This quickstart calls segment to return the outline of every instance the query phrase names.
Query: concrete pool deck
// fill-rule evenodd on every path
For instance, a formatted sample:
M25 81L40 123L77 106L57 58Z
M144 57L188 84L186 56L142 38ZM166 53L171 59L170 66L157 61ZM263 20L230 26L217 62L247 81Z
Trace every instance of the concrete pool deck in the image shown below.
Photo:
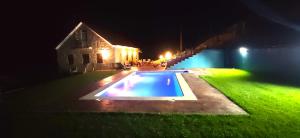
M81 100L77 102L75 110L93 112L116 112L139 113L173 113L196 114L202 114L225 115L248 115L245 111L230 100L220 92L216 89L211 86L205 81L199 78L197 73L186 73L182 75L194 93L198 100L196 101L153 101L131 100L107 100L105 99L100 101L92 100ZM84 90L90 92L104 86L105 82L105 79L98 82L97 84L102 84L95 86L90 86ZM123 73L121 72L111 77L116 81L121 79L126 76L130 72Z

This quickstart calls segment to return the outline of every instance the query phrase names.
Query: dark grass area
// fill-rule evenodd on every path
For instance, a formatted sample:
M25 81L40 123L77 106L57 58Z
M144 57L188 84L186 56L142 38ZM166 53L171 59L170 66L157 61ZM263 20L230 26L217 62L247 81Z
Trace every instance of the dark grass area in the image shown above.
M23 93L9 96L5 98L8 102L10 110L7 115L8 131L13 137L113 137L294 137L299 137L300 133L300 88L256 81L252 81L253 74L242 70L222 69L210 69L208 75L202 77L212 85L223 92L227 96L250 113L250 116L225 116L203 115L158 114L139 114L117 113L104 113L72 112L68 111L62 112L38 112L33 110L38 107L47 107L47 105L55 105L60 106L65 104L65 100L74 95L74 91L109 74L109 73L96 72L83 75L77 75L43 84L32 88Z
M298 87L300 87L300 82L299 75L291 75L294 73L290 72L266 72L252 72L252 73L251 77L247 78L248 80L260 82L264 83L268 83L282 85Z
M8 93L16 91L18 91L18 89L21 89L33 86L39 84L49 81L58 79L63 78L69 76L69 74L64 74L59 72L58 69L52 67L44 66L40 65L42 66L39 68L33 68L22 66L25 68L21 68L18 70L12 70L8 71L2 70L0 72L0 93Z
M114 113L82 113L67 112L63 113L31 113L18 115L16 120L13 124L14 130L13 134L17 137L27 136L34 137L219 137L236 136L243 137L243 134L255 136L255 132L248 133L245 117L237 116L222 116L218 117L214 116L186 115L168 115L146 114L136 114ZM245 127L245 129L240 129L241 132L237 133L237 125L242 128ZM238 125L240 121L244 123L244 125ZM27 124L34 123L34 126Z
M116 71L97 71L89 73L73 75L39 84L11 94L7 94L3 96L5 100L5 104L12 110L26 110L30 111L38 109L49 108L54 107L58 108L59 107L63 108L70 105L73 100L78 100L81 90L90 84L95 83L100 80L104 78L112 75L118 72Z

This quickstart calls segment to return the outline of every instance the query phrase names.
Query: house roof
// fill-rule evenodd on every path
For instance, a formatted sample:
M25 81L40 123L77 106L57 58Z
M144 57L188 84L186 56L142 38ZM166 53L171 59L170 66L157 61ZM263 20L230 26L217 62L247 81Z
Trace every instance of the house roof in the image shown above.
M83 23L81 21L67 36L62 40L64 41L61 41L55 49L58 50L63 44L64 42L65 44L65 40L66 41L73 35L76 30L78 30Z
M114 45L112 44L107 40L101 36L95 31L88 26L82 22L80 22L67 36L62 40L64 41L62 41L57 45L55 49L57 50L61 48L61 46L75 33L82 25L86 25L84 26L86 27L96 35L100 38L105 41L109 44L113 46L122 46L120 45ZM130 47L128 46L123 46L126 47ZM133 46L132 48L134 48Z

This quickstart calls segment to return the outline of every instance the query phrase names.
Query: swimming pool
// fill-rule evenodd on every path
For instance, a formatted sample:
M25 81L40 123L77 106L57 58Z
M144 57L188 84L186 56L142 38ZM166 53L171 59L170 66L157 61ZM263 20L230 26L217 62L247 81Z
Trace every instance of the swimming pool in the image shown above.
M146 72L141 72L137 71L139 72L134 72L122 79L114 83L105 89L101 89L97 90L90 94L90 99L95 99L99 100L103 99L120 100L197 100L197 99L188 85L185 81L181 74L184 71L168 71Z

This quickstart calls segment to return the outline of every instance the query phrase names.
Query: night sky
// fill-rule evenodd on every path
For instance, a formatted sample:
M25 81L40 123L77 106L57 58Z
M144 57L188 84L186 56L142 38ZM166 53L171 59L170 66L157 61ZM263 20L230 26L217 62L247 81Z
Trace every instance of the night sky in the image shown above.
M2 22L4 31L4 43L2 43L1 64L7 66L6 70L15 71L20 71L20 67L25 70L36 69L51 69L56 68L56 57L54 49L81 20L105 38L106 38L114 44L124 44L137 47L143 51L142 57L155 59L163 50L175 50L179 48L179 33L181 29L183 33L184 48L191 48L197 46L200 42L213 35L225 29L229 26L239 21L243 20L256 13L251 11L251 7L244 5L248 3L237 0L227 0L187 1L173 1L169 0L165 1L158 1L154 0L148 1L118 1L111 0L107 1L90 2L84 1L79 2L73 1L68 2L56 1L47 2L43 1L35 2L18 2L7 5L1 12L3 18ZM280 4L268 1L263 3L279 11L285 11L291 3ZM290 14L293 18L296 15Z

